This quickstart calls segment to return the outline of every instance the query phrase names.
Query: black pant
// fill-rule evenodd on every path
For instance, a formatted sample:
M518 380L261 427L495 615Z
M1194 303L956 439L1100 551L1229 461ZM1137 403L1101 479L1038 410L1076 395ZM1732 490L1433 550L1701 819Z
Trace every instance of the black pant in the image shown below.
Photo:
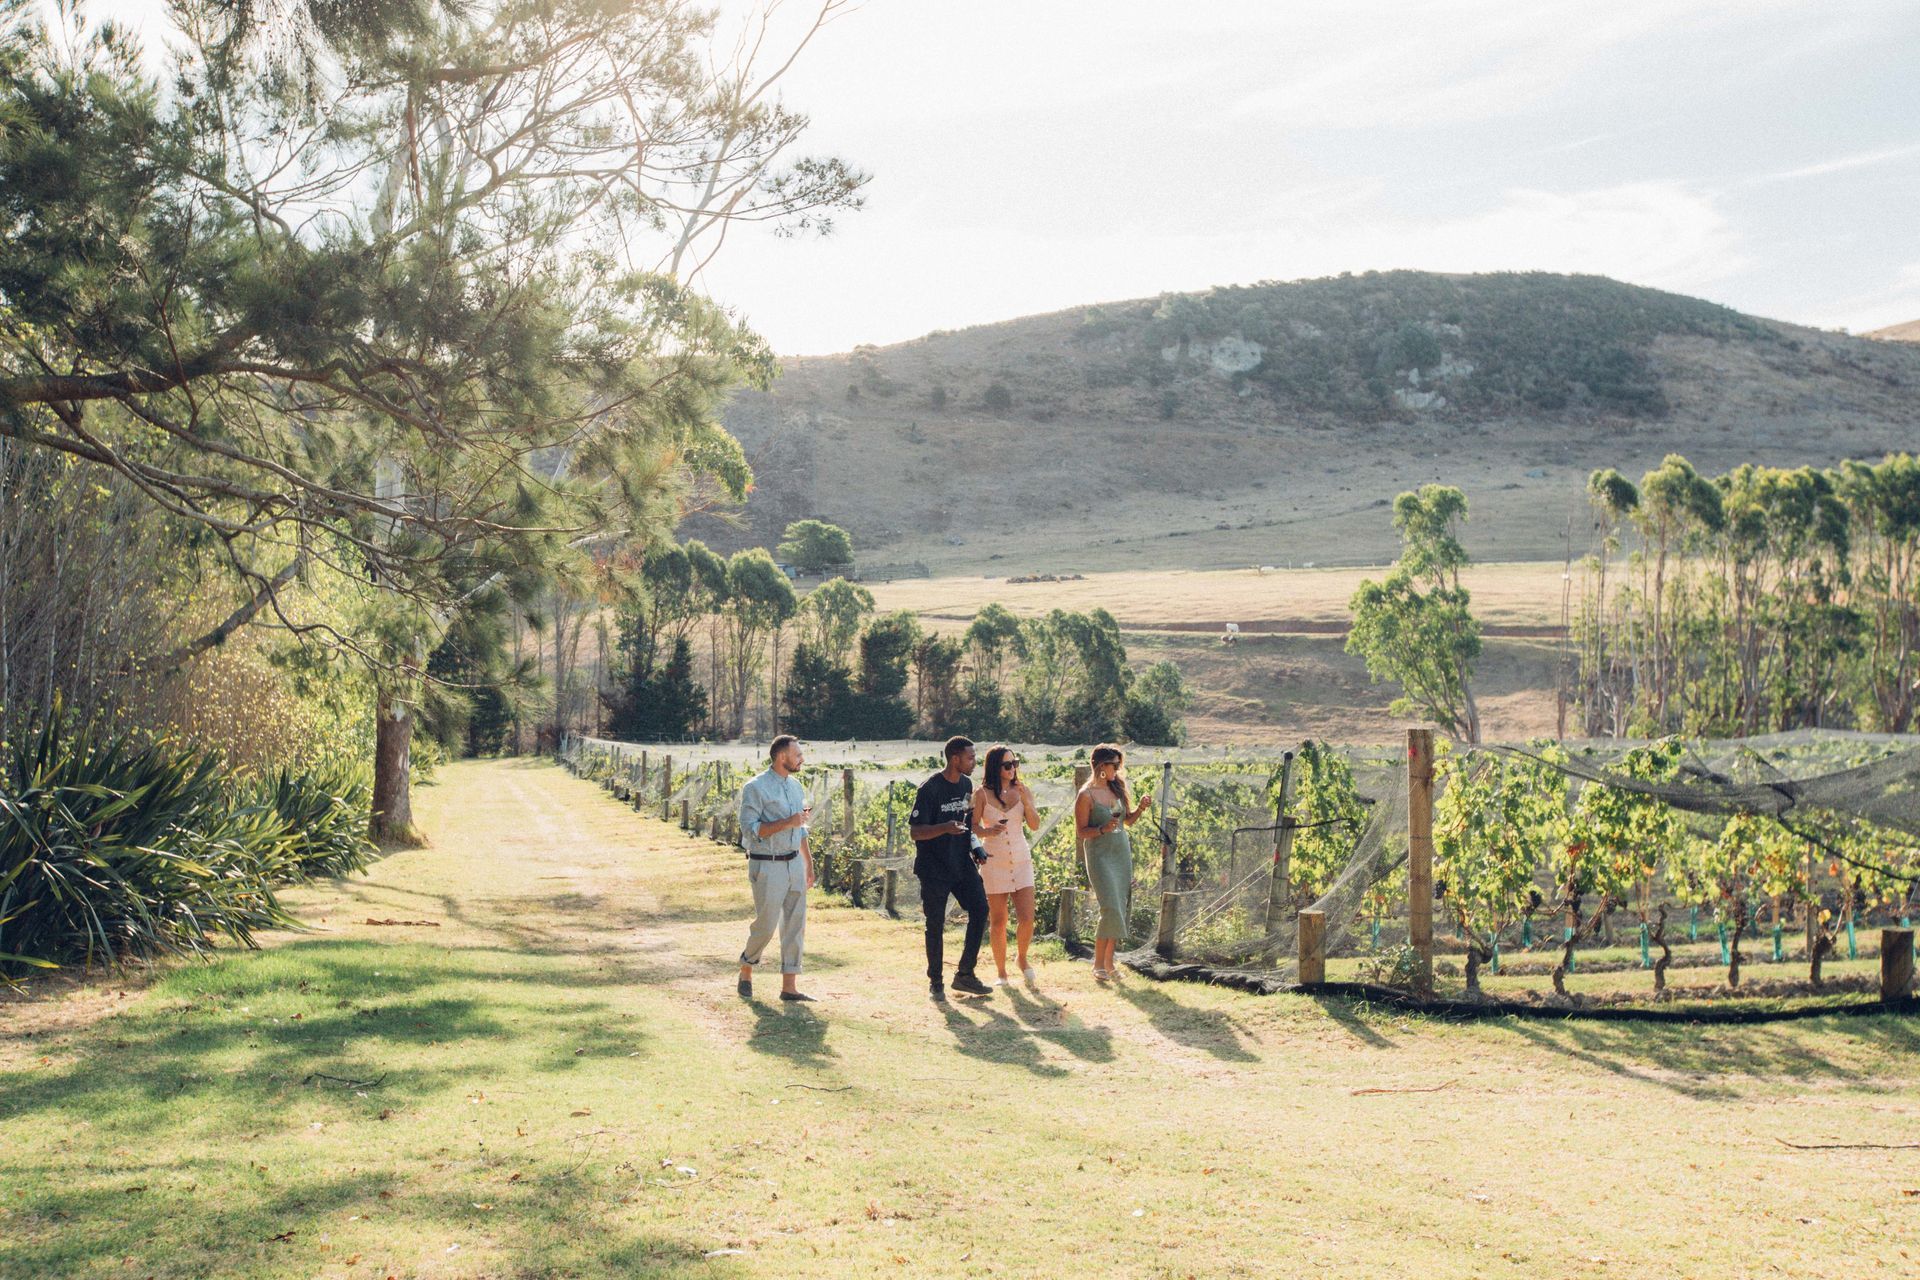
M982 881L977 871L969 867L960 879L920 879L923 911L925 915L925 944L929 979L935 983L943 980L944 935L947 899L950 894L968 914L963 946L956 969L956 976L973 974L988 921L988 904Z

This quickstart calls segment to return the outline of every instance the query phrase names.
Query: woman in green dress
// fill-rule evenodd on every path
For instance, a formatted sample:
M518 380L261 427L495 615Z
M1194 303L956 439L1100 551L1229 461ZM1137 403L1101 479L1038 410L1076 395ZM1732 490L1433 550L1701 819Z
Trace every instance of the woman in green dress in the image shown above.
M1090 777L1076 797L1075 817L1078 837L1084 842L1088 877L1099 911L1095 945L1094 972L1096 979L1115 977L1115 954L1118 942L1125 937L1134 865L1128 828L1144 814L1152 802L1149 796L1133 807L1123 773L1124 755L1118 746L1103 744L1092 750Z

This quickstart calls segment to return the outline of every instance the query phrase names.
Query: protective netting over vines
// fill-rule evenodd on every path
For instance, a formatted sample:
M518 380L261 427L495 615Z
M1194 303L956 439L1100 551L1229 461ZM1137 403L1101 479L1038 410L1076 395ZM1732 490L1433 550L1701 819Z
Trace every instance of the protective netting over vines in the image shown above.
M1685 920L1685 942L1718 947L1737 981L1742 931L1756 935L1770 912L1775 959L1785 958L1784 921L1798 915L1809 958L1856 951L1855 920L1907 920L1920 874L1920 737L1810 731L1734 741L1593 742L1440 748L1433 777L1434 930L1441 952L1465 957L1469 973L1529 950L1545 950L1570 971L1578 948L1638 943L1644 963L1682 941L1667 922ZM1128 754L1130 786L1156 803L1132 832L1135 857L1128 946L1289 982L1296 974L1298 916L1304 908L1323 913L1327 955L1368 965L1376 978L1404 951L1407 938L1408 767L1404 749L1333 747L1309 741L1293 749L1139 749ZM803 780L813 801L814 846L829 888L864 906L909 917L920 909L907 816L915 789L942 764L933 743L811 744ZM643 747L575 737L563 750L571 766L646 807L725 840L734 840L739 787L764 764L752 746ZM1095 913L1070 818L1080 752L1049 746L1019 747L1044 822L1032 835L1041 929L1090 939Z

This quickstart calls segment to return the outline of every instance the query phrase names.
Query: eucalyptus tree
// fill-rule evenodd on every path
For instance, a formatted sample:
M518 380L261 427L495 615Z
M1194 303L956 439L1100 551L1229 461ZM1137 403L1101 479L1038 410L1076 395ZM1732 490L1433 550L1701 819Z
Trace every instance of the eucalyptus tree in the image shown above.
M1393 704L1396 714L1422 714L1457 740L1475 744L1480 739L1479 713L1472 688L1472 669L1480 651L1480 628L1470 609L1471 598L1459 575L1470 559L1458 537L1458 526L1467 516L1467 500L1459 488L1431 483L1396 497L1392 517L1404 540L1400 558L1384 581L1363 580L1350 601L1352 623L1345 649L1364 658L1373 679L1399 682L1404 695Z
M778 637L797 609L799 600L789 579L763 548L750 548L736 553L727 560L726 579L727 596L719 612L721 685L715 689L716 713L723 704L728 713L725 734L738 738L745 730L747 708L766 662L768 640L774 640L774 668L769 705L778 706Z
M825 660L833 665L847 666L863 622L875 610L875 598L865 586L837 577L825 582L810 592L800 604L799 613L805 633L803 638Z
M734 384L766 381L774 367L765 343L691 285L736 223L767 223L784 232L829 229L835 212L857 206L864 176L841 160L796 154L808 120L777 100L779 76L845 0L826 0L792 44L774 53L766 23L730 57L717 53L714 15L677 0L501 0L384 6L400 18L320 26L299 75L275 66L235 23L265 10L233 0L174 0L175 32L157 73L125 30L43 24L32 0L0 0L0 435L114 472L167 515L205 529L240 590L232 616L165 659L187 662L250 622L358 654L379 676L376 835L405 834L412 709L433 635L484 595L529 594L553 571L625 540L658 539L698 491L743 495L750 477L741 449L717 423L717 404ZM357 616L308 610L298 581L321 571L370 587ZM291 0L282 9L327 17L351 6Z

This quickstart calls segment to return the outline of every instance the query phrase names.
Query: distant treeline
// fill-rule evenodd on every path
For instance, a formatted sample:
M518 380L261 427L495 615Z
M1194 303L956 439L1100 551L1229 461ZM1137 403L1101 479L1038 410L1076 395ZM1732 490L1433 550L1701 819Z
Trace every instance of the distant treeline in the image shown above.
M1674 454L1635 484L1612 468L1594 473L1589 484L1596 534L1574 625L1577 662L1570 695L1583 733L1595 734L1735 736L1808 727L1849 727L1890 732L1913 732L1920 715L1920 461L1901 453L1877 463L1849 460L1829 469L1746 466L1709 478Z
M835 577L801 598L761 549L723 559L699 542L658 548L644 558L642 595L619 615L617 652L610 691L604 694L607 733L630 740L667 741L700 735L733 738L747 731L748 699L764 690L778 713L778 728L813 738L939 737L957 732L1030 741L1127 740L1158 745L1178 742L1190 695L1176 668L1163 662L1135 674L1113 618L1103 610L1023 619L990 604L960 637L931 633L908 611L877 616L873 595L863 586ZM692 640L705 633L706 672L700 672Z

